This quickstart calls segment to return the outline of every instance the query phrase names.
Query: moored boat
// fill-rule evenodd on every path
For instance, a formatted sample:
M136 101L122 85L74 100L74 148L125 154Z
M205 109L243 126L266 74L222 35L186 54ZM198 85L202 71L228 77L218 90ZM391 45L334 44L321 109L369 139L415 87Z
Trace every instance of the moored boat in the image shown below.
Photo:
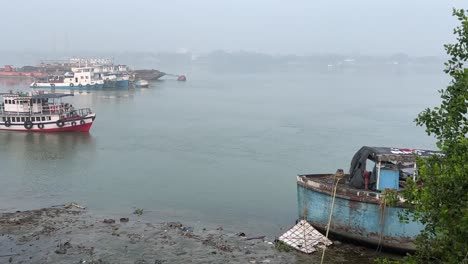
M144 88L148 88L149 86L149 82L145 80L137 80L139 81L135 81L134 84L135 87Z
M62 102L62 98L68 96L74 96L70 94L43 93L6 93L0 94L3 98L0 104L0 130L32 132L51 132L74 131L88 132L95 120L96 114L92 112L90 108L75 109L71 104Z
M100 80L95 78L94 73L94 69L91 67L84 67L80 68L73 68L72 72L68 72L63 75L59 76L49 76L36 79L30 86L34 88L47 88L70 89L101 89L104 85L104 80Z
M318 229L325 230L328 225L331 207L333 208L329 231L335 235L364 243L402 251L411 251L416 250L413 241L424 227L422 223L412 221L400 222L399 215L412 208L404 204L398 194L404 184L407 177L415 177L417 172L416 161L416 156L422 157L436 154L436 151L377 147L362 147L354 156L352 160L349 174L340 173L330 174L297 175L297 190L299 218L305 219ZM390 206L384 193L393 190L399 199L395 204Z
M129 84L130 75L128 72L128 67L124 65L114 65L108 64L110 65L99 65L93 66L95 75L99 79L104 81L104 88L116 88L114 87L123 88L128 88Z
M134 74L136 79L140 79L153 81L157 80L166 75L166 73L156 70L152 69L150 70L137 70L133 71L133 75Z
M122 73L117 75L116 83L116 87L123 88L128 88L130 83L130 76L127 74Z

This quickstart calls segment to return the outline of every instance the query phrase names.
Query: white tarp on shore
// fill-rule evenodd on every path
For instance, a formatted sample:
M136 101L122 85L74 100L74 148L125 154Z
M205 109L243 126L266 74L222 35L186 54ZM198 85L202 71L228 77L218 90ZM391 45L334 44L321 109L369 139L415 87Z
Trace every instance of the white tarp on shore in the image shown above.
M331 241L319 232L313 227L305 220L301 220L301 221L281 236L280 235L279 240L288 245L300 251L308 254L312 253L316 251L316 247L320 244L327 246L331 245L333 241Z

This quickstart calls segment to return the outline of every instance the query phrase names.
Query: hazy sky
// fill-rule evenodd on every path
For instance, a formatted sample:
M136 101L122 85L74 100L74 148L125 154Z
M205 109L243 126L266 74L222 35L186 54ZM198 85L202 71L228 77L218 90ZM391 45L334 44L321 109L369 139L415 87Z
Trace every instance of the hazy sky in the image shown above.
M369 54L387 54L403 52L415 55L439 55L444 54L442 44L452 40L452 28L457 23L451 15L452 6L468 9L468 0L305 0L191 0L152 0L81 0L77 1L59 0L0 0L1 33L0 50L59 51L71 52L84 51L174 51L185 49L198 53L217 49L254 51L275 54L354 53Z

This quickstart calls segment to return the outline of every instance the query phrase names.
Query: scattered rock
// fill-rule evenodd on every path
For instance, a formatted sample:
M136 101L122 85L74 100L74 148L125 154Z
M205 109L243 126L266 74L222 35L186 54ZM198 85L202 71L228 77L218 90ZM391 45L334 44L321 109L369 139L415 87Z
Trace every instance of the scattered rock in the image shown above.
M68 249L72 248L72 247L69 241L68 241L63 244L59 244L57 247L59 248L55 250L56 255L57 254L66 254Z
M183 225L179 222L168 222L167 225L168 227L173 228L182 228Z
M182 227L181 230L185 232L193 232L194 231L193 227Z
M60 248L54 251L56 252L54 253L59 254L66 254L67 250L64 248Z
M115 220L113 219L105 219L104 218L103 223L110 224L114 224L115 222Z
M129 218L120 218L120 222L129 222Z
M72 248L71 243L68 241L63 244L63 248L68 249Z
M245 233L242 232L235 234L240 237L245 237L246 236Z

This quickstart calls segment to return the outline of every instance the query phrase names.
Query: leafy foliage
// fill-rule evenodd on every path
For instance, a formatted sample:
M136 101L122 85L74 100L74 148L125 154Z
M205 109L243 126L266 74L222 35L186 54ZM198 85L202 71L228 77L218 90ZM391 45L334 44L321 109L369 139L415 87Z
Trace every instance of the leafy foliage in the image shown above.
M437 140L437 145L444 155L435 155L427 159L418 159L419 175L416 181L409 178L403 195L407 201L413 205L415 210L409 213L411 218L424 224L425 228L416 240L417 252L405 259L406 263L468 263L468 120L468 70L465 66L468 59L468 10L459 10L453 9L453 14L459 21L461 25L454 29L457 43L445 45L445 49L450 57L446 64L445 72L453 78L448 88L440 90L442 102L440 106L424 110L415 120L418 126L425 126L427 134L434 136Z
M140 216L143 214L144 210L142 208L138 208L132 213L137 215Z
M294 249L288 245L287 244L283 242L278 240L277 242L276 240L275 247L276 249L281 252L290 252Z

